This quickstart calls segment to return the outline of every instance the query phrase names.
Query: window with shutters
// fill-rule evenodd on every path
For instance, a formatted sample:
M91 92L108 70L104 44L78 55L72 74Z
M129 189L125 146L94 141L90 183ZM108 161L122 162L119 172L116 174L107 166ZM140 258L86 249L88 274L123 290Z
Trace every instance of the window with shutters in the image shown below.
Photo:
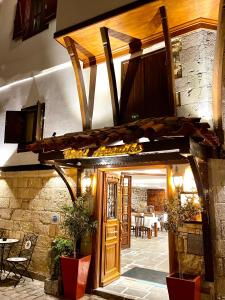
M129 60L122 63L122 86L120 106L120 123L126 123L137 119L141 119L151 117L155 117L170 116L174 115L174 105L170 98L167 75L166 57L166 53L165 49L160 49L160 50L143 55Z
M21 109L21 111L6 111L5 132L4 143L14 143L18 144L18 152L22 152L27 151L26 148L27 145L32 143L43 138L44 115L45 105L46 104L38 102L37 105L32 106Z
M14 22L13 39L18 39L20 38L24 40L48 28L48 23L56 17L57 0L18 0L16 10L15 18Z

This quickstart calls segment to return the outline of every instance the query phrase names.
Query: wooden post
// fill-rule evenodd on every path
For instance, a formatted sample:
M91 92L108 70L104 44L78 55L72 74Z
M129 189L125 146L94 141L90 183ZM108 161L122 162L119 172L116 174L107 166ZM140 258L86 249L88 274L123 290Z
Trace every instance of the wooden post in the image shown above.
M84 82L81 68L76 48L75 41L67 35L64 39L66 46L68 52L70 56L74 71L76 80L78 94L79 98L81 114L83 130L84 131L91 128L89 113L88 108L87 99L86 95Z
M168 24L167 17L166 9L165 6L162 6L158 9L160 10L161 20L162 24L166 50L167 64L168 85L170 95L171 107L173 107L173 114L177 115L176 114L176 99L175 86L174 71L173 58L171 42Z
M213 78L212 90L213 100L213 115L214 129L218 136L221 143L225 142L224 141L224 134L222 126L222 101L225 99L222 99L222 89L224 84L223 79L225 69L224 60L225 38L225 0L220 0L219 16L217 33L216 42L216 46L214 63Z
M212 245L210 225L209 208L208 175L208 162L199 163L198 165L196 160L193 156L189 156L188 158L193 174L196 183L198 194L200 198L203 210L202 213L202 220L203 242L203 246L205 266L205 280L212 282L214 281L214 271L213 262Z
M119 121L119 108L118 95L117 90L115 73L113 61L108 32L108 28L104 27L101 27L100 29L104 50L105 55L106 59L106 62L108 74L109 84L110 89L112 106L113 116L114 125L118 125Z

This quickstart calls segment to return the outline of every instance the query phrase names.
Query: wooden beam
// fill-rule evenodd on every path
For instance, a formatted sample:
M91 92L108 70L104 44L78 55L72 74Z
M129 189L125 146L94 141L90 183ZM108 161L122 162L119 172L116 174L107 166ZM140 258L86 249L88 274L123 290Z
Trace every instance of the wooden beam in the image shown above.
M68 52L70 56L74 71L76 80L78 94L79 98L81 114L83 130L84 131L91 128L90 120L89 115L87 100L84 83L83 76L78 56L76 48L75 41L69 37L67 35L64 39L66 46Z
M224 59L225 39L225 0L221 0L220 2L218 27L216 41L216 46L214 63L213 76L212 92L213 98L213 116L214 128L222 145L224 142L224 133L222 123L222 111L223 111L222 107L223 95L222 90L224 85L223 81L223 77L225 69Z
M107 69L108 73L109 85L110 89L112 106L113 116L114 125L117 125L119 120L119 108L118 95L117 90L115 73L111 48L109 39L108 28L104 27L101 27L100 30L103 44L106 61Z
M200 163L198 164L196 160L193 156L189 156L188 159L194 176L199 197L201 201L202 207L202 220L203 242L203 247L205 266L205 280L212 282L214 281L214 273L212 247L211 230L210 225L209 208L208 175L208 166L207 162Z
M90 73L89 88L89 92L88 103L89 121L91 125L92 123L93 112L94 104L95 93L96 81L97 69L97 65L92 65L90 68Z
M56 171L62 179L66 185L70 195L72 202L75 202L76 197L76 193L74 187L70 183L68 179L66 174L63 171L62 167L58 165L55 165L53 166Z
M113 167L121 166L126 166L129 164L130 166L137 165L155 165L164 163L165 165L170 164L188 163L188 160L177 152L173 153L161 153L153 154L137 155L121 156L107 157L103 157L87 159L86 158L82 159L59 160L55 161L60 164L62 162L69 165L66 166L70 167L72 166L77 167L78 165L83 168L102 167L112 166ZM47 164L52 161L42 160L42 162Z
M170 95L171 107L175 108L174 109L174 113L176 116L176 99L175 84L174 71L173 58L171 42L170 34L168 25L167 14L165 6L162 6L159 8L160 12L161 18L165 43L166 52L167 60L167 68L168 82L168 86Z

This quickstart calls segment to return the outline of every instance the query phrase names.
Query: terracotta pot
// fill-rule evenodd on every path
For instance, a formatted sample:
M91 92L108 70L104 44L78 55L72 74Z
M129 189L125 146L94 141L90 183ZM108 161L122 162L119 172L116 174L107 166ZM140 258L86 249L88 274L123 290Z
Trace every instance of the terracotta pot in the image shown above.
M63 257L61 257L61 266L63 281L64 295L66 299L70 299L73 300L78 299L84 296L87 280L90 263L91 259L91 255L79 258Z
M173 273L166 277L168 291L169 293L169 299L172 300L200 300L200 291L201 277L199 276L195 276L187 274L183 274L183 278L179 278L179 274L177 273Z

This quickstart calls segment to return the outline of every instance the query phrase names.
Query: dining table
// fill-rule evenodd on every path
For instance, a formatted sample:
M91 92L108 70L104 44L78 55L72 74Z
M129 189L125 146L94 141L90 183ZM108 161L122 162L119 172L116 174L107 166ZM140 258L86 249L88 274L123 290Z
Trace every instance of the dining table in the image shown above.
M131 217L131 226L132 226L136 227L135 216L140 216L144 218L143 226L147 229L149 239L151 236L151 232L153 228L154 230L154 235L157 236L158 229L160 229L160 223L157 216L152 215L154 216L147 215L143 213L139 213L141 214L132 214Z
M8 252L6 256L8 257L13 246L19 242L19 239L11 238L1 238L0 241L0 252L1 250L0 257L0 274L1 272L0 280L2 280L2 274L5 270L4 256L5 256L7 250Z

